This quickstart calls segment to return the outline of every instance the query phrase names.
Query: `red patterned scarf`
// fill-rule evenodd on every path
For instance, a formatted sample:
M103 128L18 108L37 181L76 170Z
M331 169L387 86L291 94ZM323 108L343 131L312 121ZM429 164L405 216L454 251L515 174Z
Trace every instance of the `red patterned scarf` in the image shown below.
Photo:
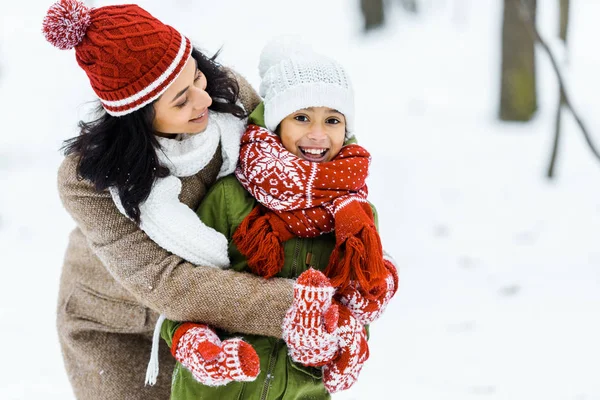
M346 288L351 281L357 281L360 286L368 292L380 285L387 274L383 261L381 241L375 227L372 210L367 200L367 187L365 183L370 161L370 154L361 146L354 144L345 146L332 161L319 163L302 160L284 148L279 137L267 130L250 124L242 138L239 162L236 172L237 178L259 203L243 221L234 234L233 238L240 252L247 258L248 266L254 273L268 278L277 274L283 266L284 261L283 242L294 237L315 237L335 230L336 243L325 272L335 287Z

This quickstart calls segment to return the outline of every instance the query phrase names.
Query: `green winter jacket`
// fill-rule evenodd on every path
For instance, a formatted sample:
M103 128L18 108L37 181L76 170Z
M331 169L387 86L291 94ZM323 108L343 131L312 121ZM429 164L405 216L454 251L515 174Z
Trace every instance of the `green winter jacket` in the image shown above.
M255 349L260 359L260 373L255 381L242 383L234 382L218 387L210 387L201 384L194 379L189 371L178 363L173 373L171 400L221 399L234 400L242 399L253 400L295 400L306 399L319 400L332 398L323 386L321 368L305 367L292 361L288 354L287 346L281 338L237 334L216 330L221 340L233 337L241 337ZM246 191L232 174L215 183L204 198L197 212L201 220L208 226L212 227L226 236L230 242L228 250L232 270L248 271L246 259L238 250L232 239L234 233L238 226L257 204L256 200ZM335 237L333 232L313 238L294 238L284 243L284 266L277 276L287 278L295 278L310 267L320 270L324 270L335 245ZM182 322L166 320L162 325L161 335L171 348L173 335ZM376 226L378 221L376 211L373 206Z

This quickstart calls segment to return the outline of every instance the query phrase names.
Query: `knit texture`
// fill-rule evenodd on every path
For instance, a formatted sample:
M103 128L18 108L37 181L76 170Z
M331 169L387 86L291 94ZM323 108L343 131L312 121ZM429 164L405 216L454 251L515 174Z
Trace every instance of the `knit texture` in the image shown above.
M343 67L336 61L326 56L315 53L306 45L285 40L274 40L266 45L261 54L259 68L262 80L260 86L260 94L264 98L266 127L271 131L275 131L280 122L288 115L298 110L309 107L328 107L339 111L345 116L347 137L353 136L354 126L354 97L353 90L349 76Z
M378 319L385 310L389 302L396 293L398 286L398 277L395 265L389 259L384 259L384 263L389 273L382 284L371 291L371 293L366 293L361 287L354 283L336 294L336 298L351 311L355 318L364 325L368 325Z
M162 23L137 5L127 5L109 6L87 9L83 3L75 0L61 0L49 8L43 24L43 30L46 37L52 44L62 49L75 48L77 62L87 75L94 90L106 111L113 116L126 115L157 99L178 76L191 55L192 46L189 40L173 28Z
M365 328L358 320L353 317L351 312L344 306L340 305L339 310L339 320L337 329L334 332L338 340L339 350L334 359L329 363L323 367L323 381L325 386L329 393L334 393L348 389L356 382L364 364L369 357L369 351L366 332Z
M266 277L274 276L283 264L282 242L294 237L315 237L335 230L336 245L325 273L334 287L347 287L353 280L368 292L382 283L388 273L384 267L381 242L374 223L372 210L366 199L367 193L366 179L370 160L370 153L358 145L346 145L331 162L316 163L303 160L284 149L279 137L266 129L250 124L242 139L239 165L236 171L236 178L260 204L241 223L233 236L239 251L248 258L248 265L253 272Z
M236 166L233 161L238 159L240 138L244 130L245 121L230 114L224 114L210 111L208 128L200 134L185 136L183 140L159 138L160 149L157 153L160 163L169 169L171 175L156 180L148 197L140 206L140 228L160 246L194 264L226 269L230 265L227 253L228 242L224 235L207 226L196 216L195 212L179 200L181 189L181 178L194 175L204 168L216 156L223 161L217 177L231 174ZM120 212L126 215L116 188L112 187L108 189Z
M50 7L44 20L42 30L47 40L52 44L60 49L65 50L70 49L79 44L86 33L87 29L91 22L89 8L82 3L78 1L69 0L56 3Z
M235 381L244 382L254 380L260 372L258 355L250 345L238 338L229 339L221 341L213 330L206 325L185 323L179 327L174 336L172 347L172 353L179 362L190 371L196 380L205 385L212 386L220 386Z
M331 302L335 290L324 275L317 270L309 269L298 278L294 286L294 303L287 313L283 323L283 338L288 346L290 356L294 361L306 366L323 366L334 358L338 350L337 337L333 334L337 321L337 307L333 308Z
M333 289L328 280L322 273L313 269L309 269L299 276L294 288L294 303L286 315L283 325L284 339L289 349L289 355L296 362L309 366L323 366L323 384L330 394L347 389L355 383L364 363L369 358L369 350L367 342L366 331L363 325L346 306L332 299Z

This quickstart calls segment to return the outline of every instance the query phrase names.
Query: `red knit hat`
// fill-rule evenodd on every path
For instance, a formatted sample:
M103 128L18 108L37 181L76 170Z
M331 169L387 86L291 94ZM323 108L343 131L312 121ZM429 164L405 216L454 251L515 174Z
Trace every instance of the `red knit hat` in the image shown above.
M190 57L192 48L190 41L172 27L164 24L137 5L123 5L88 8L81 2L74 0L61 0L50 7L43 22L43 31L47 40L59 49L68 49L75 48L77 62L87 74L93 89L99 98L104 108L110 115L121 116L132 112L153 101L162 94L177 77Z

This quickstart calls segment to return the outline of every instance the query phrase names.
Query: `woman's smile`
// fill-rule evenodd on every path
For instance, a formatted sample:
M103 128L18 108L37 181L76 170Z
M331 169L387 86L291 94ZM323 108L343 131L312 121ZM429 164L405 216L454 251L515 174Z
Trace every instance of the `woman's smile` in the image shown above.
M190 122L195 123L199 123L201 124L205 122L208 116L208 112L209 112L208 108L205 108L197 117L190 120Z

